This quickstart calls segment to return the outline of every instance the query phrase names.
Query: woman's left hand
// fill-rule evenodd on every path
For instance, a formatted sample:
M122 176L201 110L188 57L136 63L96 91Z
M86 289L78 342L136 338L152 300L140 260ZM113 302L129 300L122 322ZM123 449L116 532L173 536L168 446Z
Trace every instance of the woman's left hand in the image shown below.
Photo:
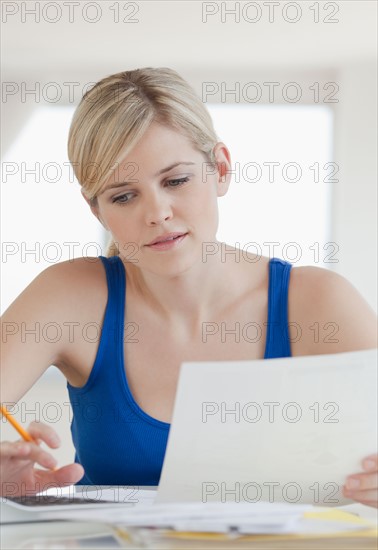
M346 479L346 483L343 487L343 493L345 497L349 498L368 506L378 508L378 453L364 458L362 462L364 473L358 473L349 475Z

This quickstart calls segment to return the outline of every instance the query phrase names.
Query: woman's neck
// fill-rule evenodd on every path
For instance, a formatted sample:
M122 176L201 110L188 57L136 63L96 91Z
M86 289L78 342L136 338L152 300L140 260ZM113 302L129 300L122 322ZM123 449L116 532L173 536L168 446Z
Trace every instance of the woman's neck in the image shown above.
M139 305L138 309L145 307L156 314L157 319L178 330L182 329L185 334L197 334L205 322L218 319L221 312L234 296L238 296L247 282L245 276L243 280L244 262L238 261L236 256L227 258L227 263L223 254L218 253L208 257L205 262L201 261L197 262L183 272L163 276L139 268L132 264L125 263L126 272L128 299Z

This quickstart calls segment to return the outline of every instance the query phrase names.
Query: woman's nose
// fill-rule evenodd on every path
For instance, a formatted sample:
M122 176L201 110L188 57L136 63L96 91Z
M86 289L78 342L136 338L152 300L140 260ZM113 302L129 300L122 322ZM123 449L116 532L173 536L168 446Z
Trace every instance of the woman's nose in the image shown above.
M169 197L164 197L160 194L155 194L147 199L146 198L145 215L146 223L149 225L157 225L172 218L172 211Z

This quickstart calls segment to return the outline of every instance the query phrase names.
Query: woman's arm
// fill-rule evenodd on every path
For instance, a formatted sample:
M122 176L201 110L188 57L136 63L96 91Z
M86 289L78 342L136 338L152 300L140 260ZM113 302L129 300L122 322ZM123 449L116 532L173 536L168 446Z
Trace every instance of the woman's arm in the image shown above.
M59 364L60 356L66 345L66 331L61 330L61 336L56 339L56 334L64 327L63 323L67 314L68 302L70 301L65 274L67 267L62 264L57 264L47 268L35 278L6 310L1 318L1 390L0 397L2 402L17 402L33 385L46 370L49 366Z
M79 308L80 298L73 282L72 271L76 269L64 262L49 267L36 277L3 314L1 321L1 390L0 397L2 404L16 403L32 386L47 369L51 365L59 365L61 356L67 346L67 331L59 330L60 338L53 337L47 332L47 327L63 328L65 320L72 320L72 304ZM80 465L72 464L56 470L43 470L34 468L35 463L49 469L55 465L53 457L38 445L42 441L52 448L59 446L59 438L52 428L41 423L33 422L27 429L37 443L21 442L1 442L0 447L0 494L12 496L42 491L45 484L52 483L59 485L74 483L82 477L84 471Z

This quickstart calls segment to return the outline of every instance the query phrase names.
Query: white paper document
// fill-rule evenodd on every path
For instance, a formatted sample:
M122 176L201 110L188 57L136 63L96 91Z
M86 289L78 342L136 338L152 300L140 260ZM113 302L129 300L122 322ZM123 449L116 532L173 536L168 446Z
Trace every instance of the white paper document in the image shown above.
M377 349L357 352L251 361L198 362L182 364L165 458L157 496L157 502L267 502L305 503L327 507L338 506L352 502L342 495L341 489L347 475L362 472L362 458L377 452Z

